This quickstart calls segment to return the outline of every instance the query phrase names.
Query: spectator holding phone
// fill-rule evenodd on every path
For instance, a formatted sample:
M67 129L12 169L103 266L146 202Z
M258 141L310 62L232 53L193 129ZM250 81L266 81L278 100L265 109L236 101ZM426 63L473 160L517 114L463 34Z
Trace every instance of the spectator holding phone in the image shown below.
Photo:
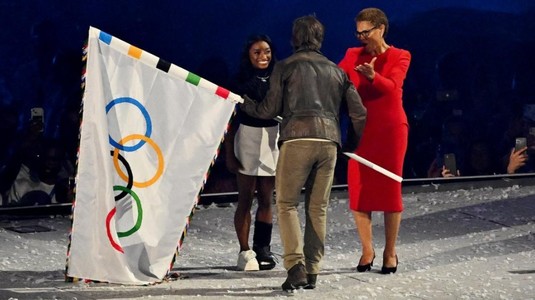
M527 154L527 147L523 147L523 148L516 150L518 149L512 148L508 158L508 161L506 169L507 174L514 174L518 172L519 170L525 166L529 158Z
M11 206L23 206L44 205L54 203L63 203L73 201L68 196L68 182L69 174L64 170L65 152L57 140L49 139L44 139L40 145L36 145L36 160L31 164L27 164L23 162L18 164L16 176L10 182L10 186L8 190L4 192L4 204Z
M35 169L38 163L40 151L44 139L43 130L44 126L43 119L35 116L35 111L43 112L41 108L38 109L32 108L28 122L24 124L24 128L23 131L11 147L13 148L10 158L5 163L0 172L0 189L3 193L10 188L11 184L17 175L21 166L24 165L31 169Z
M444 164L442 165L441 176L444 177L469 176L477 176L492 175L497 173L497 165L494 153L489 145L488 140L481 138L476 138L470 143L466 157L463 165L458 165L456 158L454 153L448 153L444 155Z
M526 173L535 171L535 159L529 159L535 155L535 127L530 127L531 123L525 116L522 105L517 105L512 108L511 115L509 119L507 128L504 132L499 147L498 147L500 155L499 159L501 163L500 168L500 173L511 174L522 173Z
M530 173L535 171L533 164L533 159L530 159L533 155L535 151L535 145L533 142L533 138L530 133L529 137L530 137L528 144L528 138L521 137L515 138L515 146L511 150L508 156L507 155L504 159L506 163L506 174L526 173Z

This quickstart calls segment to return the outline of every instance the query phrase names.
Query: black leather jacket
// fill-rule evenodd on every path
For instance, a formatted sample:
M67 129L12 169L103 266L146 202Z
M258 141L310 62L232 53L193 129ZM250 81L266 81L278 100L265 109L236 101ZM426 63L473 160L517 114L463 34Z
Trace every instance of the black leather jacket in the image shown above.
M366 119L366 109L363 105L361 99L354 86L349 80L346 74L339 67L317 51L307 50L299 50L286 59L278 62L275 66L270 78L270 88L264 100L258 103L244 95L245 102L239 106L245 113L258 118L271 119L281 115L282 119L279 143L292 139L307 138L314 138L331 140L341 146L341 133L339 119L340 106L343 101L347 102L349 115L358 140L360 138Z

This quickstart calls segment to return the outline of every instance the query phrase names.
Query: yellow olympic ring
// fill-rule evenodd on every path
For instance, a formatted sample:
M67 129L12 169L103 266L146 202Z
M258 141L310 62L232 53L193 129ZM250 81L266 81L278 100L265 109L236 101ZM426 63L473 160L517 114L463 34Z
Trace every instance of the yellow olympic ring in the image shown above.
M133 181L133 185L141 188L149 186L156 182L163 173L164 163L164 159L161 150L155 142L150 138L140 134L132 134L119 141L119 144L124 145L124 143L134 139L138 139L142 140L151 145L157 154L158 158L158 167L154 176L150 180L142 182ZM113 154L113 162L116 170L120 177L126 182L128 182L128 177L121 169L119 163L118 157L119 153L119 149L115 147Z

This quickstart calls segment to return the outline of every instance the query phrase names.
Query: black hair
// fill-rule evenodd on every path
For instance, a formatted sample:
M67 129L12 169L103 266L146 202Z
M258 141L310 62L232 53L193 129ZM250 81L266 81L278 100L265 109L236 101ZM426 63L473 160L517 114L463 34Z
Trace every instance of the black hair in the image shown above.
M254 35L250 35L244 45L241 55L238 76L238 78L244 80L251 77L255 73L255 69L252 64L250 60L249 53L250 48L256 43L262 41L266 42L269 46L271 50L271 60L267 69L265 73L270 74L276 61L275 54L276 53L275 48L271 39L268 35L262 34L256 34Z

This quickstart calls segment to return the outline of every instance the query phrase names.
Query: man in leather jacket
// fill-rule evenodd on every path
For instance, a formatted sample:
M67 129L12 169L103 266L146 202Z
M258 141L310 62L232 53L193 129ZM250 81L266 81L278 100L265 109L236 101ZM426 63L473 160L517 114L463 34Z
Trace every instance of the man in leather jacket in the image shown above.
M264 100L258 103L244 95L245 101L239 107L246 113L259 118L269 119L282 116L279 141L280 151L276 172L276 197L280 234L284 250L283 256L284 266L288 271L288 277L282 285L282 290L293 290L301 287L314 288L320 269L323 255L326 230L326 216L337 156L337 150L341 145L341 132L339 122L339 112L342 101L347 103L349 115L358 139L362 132L366 117L366 110L356 90L343 71L321 54L320 50L324 35L324 26L314 16L303 16L293 22L292 41L294 54L276 64L270 78L270 88ZM303 239L301 231L297 210L303 186L305 189L305 200L306 222Z

